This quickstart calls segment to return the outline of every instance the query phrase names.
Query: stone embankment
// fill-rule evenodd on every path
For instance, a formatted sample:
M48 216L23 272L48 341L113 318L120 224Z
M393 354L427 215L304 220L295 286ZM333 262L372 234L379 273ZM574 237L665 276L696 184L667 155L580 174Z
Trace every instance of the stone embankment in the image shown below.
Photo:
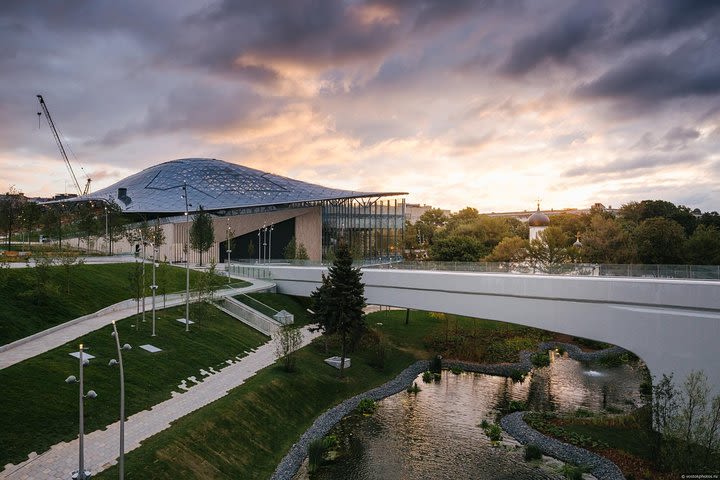
M471 372L510 377L516 373L527 374L533 367L531 359L534 352L524 351L520 351L520 361L515 363L487 364L481 364L448 359L442 359L442 367L448 369L459 368L465 371ZM562 348L567 352L569 357L575 360L588 362L593 361L597 361L606 357L628 353L628 351L620 347L615 346L602 350L590 352L583 352L580 348L575 345L561 342L544 342L539 344L536 352L544 352L558 348Z
M524 445L535 444L544 454L572 464L589 467L591 474L600 480L626 480L619 468L611 461L594 453L579 447L562 442L553 438L548 437L533 429L523 420L524 412L515 412L503 417L500 422L501 427L510 435Z

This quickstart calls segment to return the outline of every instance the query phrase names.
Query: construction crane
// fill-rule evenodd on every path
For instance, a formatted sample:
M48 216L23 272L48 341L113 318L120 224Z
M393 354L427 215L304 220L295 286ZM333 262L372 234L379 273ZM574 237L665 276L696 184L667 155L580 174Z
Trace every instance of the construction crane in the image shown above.
M37 97L47 121L52 131L54 138L67 167L79 195L85 195L89 193L91 180L88 176L83 190L81 188L60 138L59 134L55 126L42 95L37 94Z

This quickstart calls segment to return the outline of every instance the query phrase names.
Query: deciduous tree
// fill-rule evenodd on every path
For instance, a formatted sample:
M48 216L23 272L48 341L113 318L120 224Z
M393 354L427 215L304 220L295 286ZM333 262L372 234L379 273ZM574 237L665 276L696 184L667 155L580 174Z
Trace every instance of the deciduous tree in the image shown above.
M192 248L199 252L201 266L203 263L203 253L208 251L212 247L214 240L214 229L212 219L208 213L200 205L198 213L193 220L193 221L190 231L190 243Z

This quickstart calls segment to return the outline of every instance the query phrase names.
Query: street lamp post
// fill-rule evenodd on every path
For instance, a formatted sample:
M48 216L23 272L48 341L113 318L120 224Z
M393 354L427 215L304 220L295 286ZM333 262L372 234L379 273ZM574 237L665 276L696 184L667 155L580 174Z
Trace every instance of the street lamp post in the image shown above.
M229 222L229 218L227 218L227 228L226 233L227 231L226 239L227 245L226 243L227 263L226 267L228 279L228 284L230 284L230 275L231 271L230 258L231 251L230 244L230 238L231 228Z
M104 206L105 220L105 236L108 249L108 255L111 255L110 249L110 245L108 231L108 212L107 205Z
M271 252L272 238L273 224L271 224L269 228L269 236L268 255L267 254L268 260L268 265L271 261Z
M145 313L146 309L145 304L145 276L146 254L146 242L143 234L141 230L140 236L141 234L142 250L142 284L142 322L145 323Z
M261 229L259 229L258 232L258 264L262 263L261 262L261 252L262 248L261 243Z
M158 287L156 280L156 269L157 265L158 246L154 244L150 244L153 246L153 275L151 288L152 290L152 336L156 336L156 291Z
M115 339L117 349L118 359L119 360L111 359L108 364L110 366L119 365L120 381L120 421L119 454L119 460L118 464L119 470L119 479L123 480L124 476L124 432L125 410L125 399L124 374L122 354L121 350L129 350L133 347L126 343L121 348L116 326L115 321L112 322L113 330L112 335Z
M189 241L190 233L188 204L187 185L186 181L184 181L183 188L184 189L186 225L186 240L185 244L186 256L186 304L185 327L185 331L189 333L189 280L190 276L189 263Z
M96 391L90 389L85 395L84 393L83 369L90 362L84 358L83 349L83 344L79 344L79 381L73 374L65 380L67 384L79 383L79 448L78 471L72 474L73 480L85 480L91 477L91 472L85 470L84 463L84 397L93 399L97 397Z
M263 226L263 242L262 246L263 254L263 261L265 260L267 253L266 254L267 242L267 233L268 227L264 225Z

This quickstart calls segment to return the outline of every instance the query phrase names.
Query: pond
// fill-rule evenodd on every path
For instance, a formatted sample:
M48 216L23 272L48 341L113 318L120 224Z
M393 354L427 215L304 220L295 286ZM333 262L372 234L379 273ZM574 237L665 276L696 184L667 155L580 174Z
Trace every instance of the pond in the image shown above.
M441 381L428 384L422 382L422 376L418 376L417 384L423 390L416 395L402 392L379 402L377 411L371 416L348 416L330 432L340 440L339 458L312 475L313 479L347 479L351 480L402 479L531 479L559 478L552 470L523 462L521 449L515 450L493 446L479 425L484 420L495 422L500 414L499 409L511 400L525 401L532 410L552 410L563 413L573 412L580 408L598 412L605 406L629 411L643 403L638 388L643 379L640 367L624 366L604 369L596 364L588 365L554 353L550 366L536 370L520 384L502 377L470 373L453 374L444 370ZM304 467L295 478L309 479Z

